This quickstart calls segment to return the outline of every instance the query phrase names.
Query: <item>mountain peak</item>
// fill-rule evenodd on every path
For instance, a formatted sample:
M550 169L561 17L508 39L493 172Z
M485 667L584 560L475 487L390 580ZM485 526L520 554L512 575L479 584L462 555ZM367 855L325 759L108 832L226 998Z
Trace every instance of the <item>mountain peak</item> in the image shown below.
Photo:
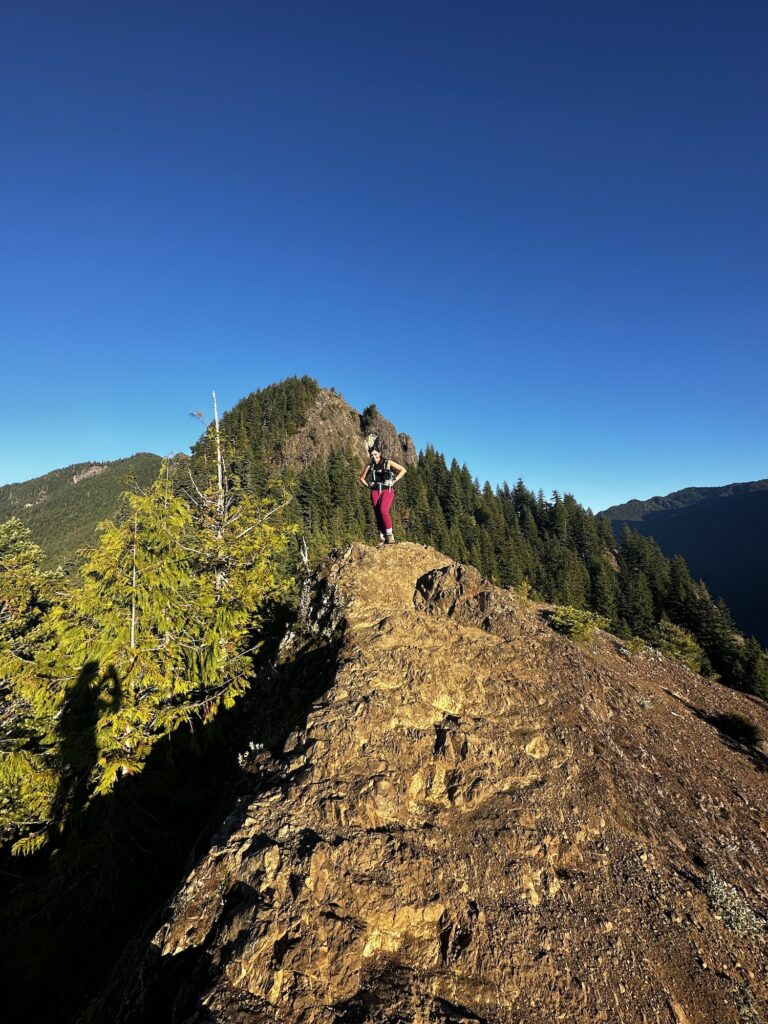
M363 417L334 390L319 388L313 403L308 409L305 422L284 444L281 454L283 462L303 469L319 458L327 458L334 449L349 448L360 456L361 462L368 460L364 434L370 431L380 436L384 444L387 456L407 464L416 464L417 454L413 441L407 434L399 434L393 424L379 413L375 407L370 415Z

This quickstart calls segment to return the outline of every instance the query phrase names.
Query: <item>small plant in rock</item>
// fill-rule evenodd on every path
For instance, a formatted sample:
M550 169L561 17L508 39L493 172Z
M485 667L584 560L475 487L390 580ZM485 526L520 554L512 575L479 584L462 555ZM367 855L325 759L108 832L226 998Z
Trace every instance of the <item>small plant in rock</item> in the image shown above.
M742 937L756 937L763 933L766 923L749 906L734 887L722 879L716 873L711 872L706 879L705 891L712 910L721 917L725 925Z
M597 629L606 629L609 625L605 618L597 614L570 606L559 606L547 615L548 624L558 632L578 642L586 642L590 640Z
M218 878L216 887L219 900L223 902L232 884L232 877L229 871L225 870Z
M695 672L700 672L705 659L704 653L692 634L664 617L654 629L652 641L655 647L663 654L673 660L680 662Z
M648 648L647 642L639 636L632 636L624 642L621 653L626 652L631 655L636 655L644 653Z
M746 715L739 713L718 715L712 720L718 731L736 741L747 745L756 746L763 742L764 738L763 732L759 725Z
M737 1010L738 1009L741 1024L762 1024L761 1019L756 1009L754 997L748 985L743 984L739 986Z

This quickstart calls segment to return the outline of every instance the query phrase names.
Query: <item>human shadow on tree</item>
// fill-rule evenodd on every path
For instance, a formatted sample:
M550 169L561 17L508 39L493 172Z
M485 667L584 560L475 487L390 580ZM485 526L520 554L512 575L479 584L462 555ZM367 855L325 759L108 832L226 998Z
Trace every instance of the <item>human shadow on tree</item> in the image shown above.
M57 758L60 766L58 787L54 798L51 830L61 838L70 828L75 827L92 794L92 779L98 760L97 725L103 714L119 709L122 699L122 682L114 666L109 665L102 675L98 661L90 660L84 664L73 684L67 689L58 723L57 734Z
M58 733L70 780L60 785L56 800L63 825L45 849L21 862L15 857L10 863L15 876L6 878L0 933L0 975L5 1009L13 1015L44 1019L51 1024L70 1024L112 979L84 1021L120 1020L131 993L121 966L131 968L135 954L144 955L175 887L208 848L213 833L236 804L238 794L281 785L283 772L262 771L259 763L246 765L239 755L259 749L272 752L278 760L287 736L304 725L308 712L332 680L337 647L320 643L298 652L288 664L276 666L278 646L292 625L294 613L289 607L270 606L259 634L264 644L254 660L254 681L249 693L232 708L221 710L213 719L183 725L155 744L142 772L120 778L111 793L93 795L99 724L110 706L116 710L129 680L86 664L71 685ZM153 1002L162 1004L160 1019L166 1019L162 984ZM244 894L234 891L227 895L230 903Z

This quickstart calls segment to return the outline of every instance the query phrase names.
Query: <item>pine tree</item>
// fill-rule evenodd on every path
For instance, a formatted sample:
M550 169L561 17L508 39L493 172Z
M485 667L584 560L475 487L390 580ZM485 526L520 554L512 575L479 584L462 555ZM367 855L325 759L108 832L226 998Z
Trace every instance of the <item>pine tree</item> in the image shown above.
M430 502L429 527L429 544L441 551L447 551L448 541L448 527L441 507L437 497L433 497Z
M43 553L30 539L30 531L16 518L0 524L0 844L11 842L16 853L31 853L44 843L46 826L56 794L57 776L53 761L56 739L57 692L40 678L36 668L38 653L49 645L53 634L51 622L57 591L62 585L61 575L42 571Z
M619 586L616 572L604 556L596 562L590 577L590 595L589 602L590 608L606 618L610 623L617 624Z
M619 607L619 615L628 625L632 633L649 640L652 638L655 623L652 593L646 576L639 570L630 569L622 574Z
M122 519L102 524L101 542L82 570L82 583L71 592L66 608L59 612L58 641L48 671L64 683L62 699L65 710L74 703L82 719L89 699L94 711L93 729L89 732L74 729L60 737L62 787L59 796L58 819L63 820L73 812L72 794L109 791L121 774L139 771L155 740L179 723L174 711L185 703L176 696L186 689L198 595L187 545L192 541L192 507L173 491L166 471L146 494L128 494ZM77 752L78 745L93 751L92 763ZM78 761L81 777L71 777L72 760Z
M450 469L448 491L442 507L447 521L450 526L461 527L468 509L466 505L466 495L458 463L454 460Z
M670 568L665 601L665 609L672 621L695 633L699 631L702 625L699 612L699 594L684 559L678 555L673 558Z
M408 472L399 485L398 505L400 509L401 518L408 539L425 544L429 542L429 501L427 491L420 474L412 468Z
M751 637L746 642L743 654L741 677L739 681L740 687L747 692L768 699L768 658L755 637Z

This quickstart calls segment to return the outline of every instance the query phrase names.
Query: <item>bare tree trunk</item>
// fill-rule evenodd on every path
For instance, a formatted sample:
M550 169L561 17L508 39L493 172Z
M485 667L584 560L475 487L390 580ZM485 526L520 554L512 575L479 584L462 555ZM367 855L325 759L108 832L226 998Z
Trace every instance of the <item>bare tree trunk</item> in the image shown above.
M218 491L216 505L216 538L221 542L223 531L226 504L225 500L223 463L217 403L215 391L213 391L214 426L216 445L217 477ZM216 574L216 589L220 591L224 583L223 573L220 568ZM221 550L218 555L221 556Z
M217 464L218 502L219 511L223 518L224 506L223 460L222 458L217 401L215 391L213 391L214 424L216 444Z
M130 649L135 650L136 612L136 594L137 572L136 560L137 544L137 518L134 514L134 535L132 549L132 583L131 606L130 641Z

